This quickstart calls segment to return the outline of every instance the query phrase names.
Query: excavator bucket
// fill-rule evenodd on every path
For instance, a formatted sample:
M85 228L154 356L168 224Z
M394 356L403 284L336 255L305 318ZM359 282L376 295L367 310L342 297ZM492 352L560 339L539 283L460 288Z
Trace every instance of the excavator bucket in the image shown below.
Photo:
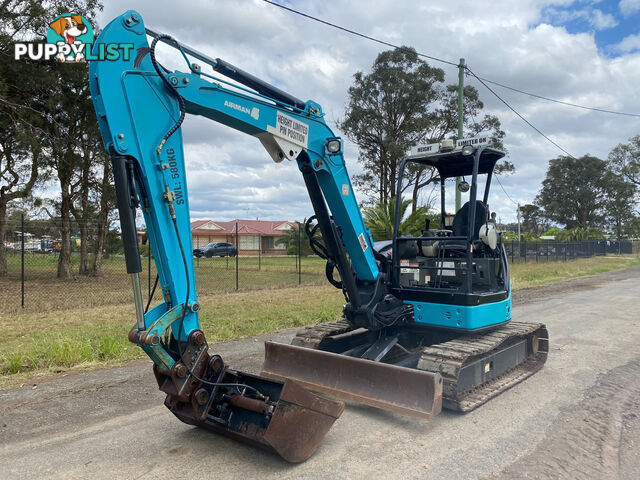
M442 377L437 373L428 372L301 347L273 342L265 342L265 359L261 375L277 380L292 379L307 388L346 400L417 417L428 418L439 413L442 407Z
M344 409L344 403L323 398L303 388L291 379L280 382L225 368L218 380L220 385L214 387L212 391L202 388L194 393L189 402L176 401L176 395L168 395L164 403L173 414L185 423L208 429L274 453L293 463L301 462L307 459L318 447L336 419L340 417ZM245 392L253 388L265 394L265 398L258 399L243 395L232 389L231 386L240 383L245 387Z

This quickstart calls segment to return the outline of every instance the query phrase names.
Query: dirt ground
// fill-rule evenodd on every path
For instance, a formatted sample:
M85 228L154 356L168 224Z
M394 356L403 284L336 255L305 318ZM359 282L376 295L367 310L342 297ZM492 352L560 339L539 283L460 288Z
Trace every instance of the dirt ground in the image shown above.
M334 479L405 478L507 479L524 478L607 478L640 479L640 313L640 267L622 271L514 292L514 320L547 323L551 339L550 358L542 371L467 415L446 412L426 422L350 403L321 446L307 462L291 466L275 456L179 422L162 406L163 396L156 388L149 361L138 361L123 367L69 375L0 392L0 478L230 478L330 478ZM288 342L295 332L291 330L218 344L211 347L235 368L258 373L262 362L264 339Z

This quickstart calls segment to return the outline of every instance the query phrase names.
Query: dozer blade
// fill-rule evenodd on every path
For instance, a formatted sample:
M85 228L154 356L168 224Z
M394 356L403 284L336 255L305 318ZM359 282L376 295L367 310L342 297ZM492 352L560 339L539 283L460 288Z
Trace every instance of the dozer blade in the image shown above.
M439 413L442 407L442 380L439 374L382 363L316 350L273 342L265 342L265 359L261 375L277 380L292 379L307 388L346 400L417 417L428 418Z

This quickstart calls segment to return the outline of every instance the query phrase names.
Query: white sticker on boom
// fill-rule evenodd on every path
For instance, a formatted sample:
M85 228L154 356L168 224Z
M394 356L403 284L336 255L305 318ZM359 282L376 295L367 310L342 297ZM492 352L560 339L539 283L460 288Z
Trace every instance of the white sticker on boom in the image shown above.
M276 117L276 126L267 125L267 131L278 137L282 138L294 144L306 149L308 145L308 141L309 125L281 112L277 112Z

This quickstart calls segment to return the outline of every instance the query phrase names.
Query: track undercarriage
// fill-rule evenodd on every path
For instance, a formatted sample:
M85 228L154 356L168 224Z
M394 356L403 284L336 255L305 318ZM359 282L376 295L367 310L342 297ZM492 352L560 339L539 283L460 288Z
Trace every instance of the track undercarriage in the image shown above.
M355 399L348 388L342 388L340 381L345 373L353 370L355 359L368 361L370 371L365 371L368 381L369 395L375 399L381 395L381 390L396 388L397 402L392 398L378 407L426 417L439 412L439 400L419 399L420 395L441 397L441 406L451 410L469 412L538 371L546 361L548 350L548 332L543 324L512 322L482 334L464 335L449 332L403 328L389 328L376 332L351 326L345 321L305 328L297 333L291 346L280 344L267 345L263 374L275 378L290 378L301 382L304 386L349 400ZM425 374L423 389L403 387L405 374L409 378L410 372ZM395 381L381 380L377 370L382 365L400 367ZM306 355L298 347L327 352L327 356L316 356L305 365ZM328 360L332 368L321 368Z

